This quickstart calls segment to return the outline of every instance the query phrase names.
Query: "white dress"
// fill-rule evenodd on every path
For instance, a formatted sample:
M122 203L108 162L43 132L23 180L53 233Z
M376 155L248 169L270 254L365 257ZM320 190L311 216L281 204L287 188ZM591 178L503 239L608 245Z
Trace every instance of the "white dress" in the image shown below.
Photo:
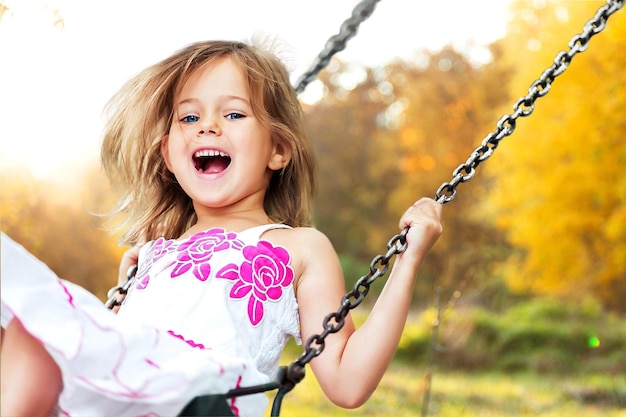
M2 327L6 327L13 318L19 319L26 330L40 341L61 368L64 384L58 405L58 415L71 416L173 416L178 414L192 398L203 394L224 393L233 388L266 383L274 376L282 349L291 336L300 342L298 308L293 289L294 273L287 250L260 239L264 231L285 225L263 225L236 234L217 228L202 232L182 241L157 239L141 249L136 279L117 315L104 307L101 301L81 287L60 279L50 269L2 233L1 285ZM263 394L228 399L234 415L264 415L268 398Z

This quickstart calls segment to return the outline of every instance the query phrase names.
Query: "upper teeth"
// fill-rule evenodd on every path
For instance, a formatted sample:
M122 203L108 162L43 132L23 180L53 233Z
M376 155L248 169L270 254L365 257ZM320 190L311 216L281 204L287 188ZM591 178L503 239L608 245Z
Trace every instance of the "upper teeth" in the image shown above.
M228 157L228 154L225 153L220 151L214 150L205 149L203 150L197 151L194 155L194 157L213 157L217 156L224 157Z

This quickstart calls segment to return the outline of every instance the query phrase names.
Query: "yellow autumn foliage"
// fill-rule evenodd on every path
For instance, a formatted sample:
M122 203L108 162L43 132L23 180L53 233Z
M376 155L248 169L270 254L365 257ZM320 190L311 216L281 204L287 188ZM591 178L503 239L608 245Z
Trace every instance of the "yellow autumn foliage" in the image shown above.
M580 297L592 294L604 300L608 305L619 306L626 287L626 152L624 109L626 105L626 48L626 12L622 10L611 16L604 31L590 39L589 50L576 55L566 72L556 78L549 93L536 101L536 109L530 117L518 119L517 128L512 136L503 140L493 157L485 166L494 183L485 207L494 217L498 226L506 232L510 242L518 251L500 268L510 286L519 291ZM529 86L552 62L557 52L569 49L568 42L573 35L582 32L583 26L605 2L601 1L549 1L538 7L530 2L518 2L508 35L501 41L505 51L505 60L516 68L511 84L512 99L525 95Z

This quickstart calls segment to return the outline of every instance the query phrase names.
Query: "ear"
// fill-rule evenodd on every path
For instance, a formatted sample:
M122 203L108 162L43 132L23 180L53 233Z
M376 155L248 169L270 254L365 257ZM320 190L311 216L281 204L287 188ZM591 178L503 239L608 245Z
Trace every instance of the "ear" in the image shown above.
M267 167L271 170L277 171L282 169L287 166L291 159L291 150L280 144L276 144L273 150Z
M161 141L160 147L162 155L166 166L169 171L172 172L172 168L169 156L169 151L168 147L169 135L164 135Z

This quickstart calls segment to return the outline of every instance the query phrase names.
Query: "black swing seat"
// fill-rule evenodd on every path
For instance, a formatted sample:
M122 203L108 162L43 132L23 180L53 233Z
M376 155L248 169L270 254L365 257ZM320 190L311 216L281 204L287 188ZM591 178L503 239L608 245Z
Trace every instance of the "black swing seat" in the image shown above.
M274 399L271 412L272 417L280 415L280 411L284 395L291 391L305 376L305 368L296 361L288 366L280 367L274 380L265 384L248 387L242 387L231 390L224 394L215 394L200 396L193 399L181 412L178 416L234 416L228 404L228 399L241 396L262 393L274 390L278 390Z
M228 404L226 394L216 394L212 395L207 395L194 398L183 410L178 416L222 416L227 417L234 416L231 409Z

